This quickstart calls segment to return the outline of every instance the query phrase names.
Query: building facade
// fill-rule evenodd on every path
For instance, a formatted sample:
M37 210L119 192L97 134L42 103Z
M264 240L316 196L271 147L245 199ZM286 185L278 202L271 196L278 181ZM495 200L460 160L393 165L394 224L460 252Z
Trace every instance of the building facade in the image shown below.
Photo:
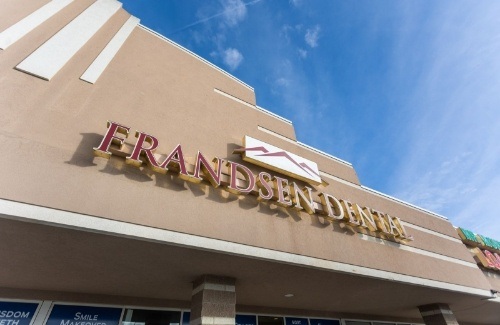
M496 272L481 270L448 219L362 186L351 164L296 141L293 123L257 106L253 88L187 50L143 26L114 0L4 0L0 12L0 137L4 153L0 159L0 233L2 266L0 270L0 325L239 324L279 325L458 324L500 324L500 278Z

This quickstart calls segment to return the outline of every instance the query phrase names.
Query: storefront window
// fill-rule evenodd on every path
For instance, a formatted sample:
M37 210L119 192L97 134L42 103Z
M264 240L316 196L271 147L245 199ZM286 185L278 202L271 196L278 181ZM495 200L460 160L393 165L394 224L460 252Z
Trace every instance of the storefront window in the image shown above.
M190 312L183 312L182 317L182 325L189 325L190 323Z
M288 325L309 325L308 322L307 318L300 318L290 317L286 317L285 320L285 324Z
M358 321L345 321L345 324L348 325L371 325L371 323L370 322Z
M277 316L258 316L258 324L261 325L284 325L284 321L283 317Z
M26 325L30 325L33 317L34 316L39 304L37 303L10 302L0 301L0 324L5 324Z
M153 310L131 309L126 309L123 318L123 325L180 325L181 312L177 311L167 311Z
M310 325L340 325L340 321L339 320L325 319L321 319L311 318L310 320L309 318Z
M114 308L91 306L68 305L58 304L54 304L45 325L78 325L82 324L91 325L100 325L104 324L109 325L118 325L122 311L122 308Z
M257 317L254 315L236 315L235 320L235 324L238 325L257 325L256 320Z

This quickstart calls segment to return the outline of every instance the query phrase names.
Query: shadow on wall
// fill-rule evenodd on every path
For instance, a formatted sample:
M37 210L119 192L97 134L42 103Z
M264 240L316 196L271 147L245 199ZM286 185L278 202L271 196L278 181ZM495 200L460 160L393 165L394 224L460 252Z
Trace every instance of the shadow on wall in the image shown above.
M93 153L93 148L98 146L103 138L102 134L92 133L81 133L82 138L73 155L70 160L65 163L79 167L90 167L99 166L94 161L95 157ZM141 168L141 169L125 164L125 161L121 158L112 156L107 162L104 169L99 171L111 175L123 175L127 178L135 181L144 182L153 181L153 172L147 169Z
M234 143L228 143L227 146L227 156L224 158L222 159L234 161L239 163L241 162L237 160L239 160L243 161L241 158L241 156L233 153L234 150L242 148L244 146ZM236 158L240 157L239 159Z
M204 196L207 199L219 203L229 203L237 201L240 208L247 210L255 209L255 211L268 215L273 215L282 218L292 217L296 221L302 220L300 212L293 209L280 207L270 202L265 202L259 201L256 197L249 195L236 195L228 192L223 187L215 188L208 184L204 183L197 184L186 181L178 177L178 172L169 171L165 174L161 174L154 172L148 167L142 167L138 168L125 163L125 158L112 155L105 163L104 168L100 169L99 172L115 176L121 175L133 181L142 182L154 182L154 185L158 187L179 192L188 190L196 197ZM75 166L86 168L91 167L104 166L100 163L94 163L95 159L101 159L101 163L103 158L95 157L93 153L93 148L98 146L102 140L102 134L92 133L81 133L81 140L70 160L64 163ZM227 149L231 151L241 146L234 144L230 144Z
M79 144L70 160L64 163L80 167L86 167L97 166L94 162L94 156L92 153L92 148L98 145L102 139L102 135L95 133L80 133L82 138Z
M125 158L113 155L107 160L93 156L93 148L98 146L102 139L102 134L92 133L81 133L81 140L70 160L64 163L78 167L93 167L104 166L99 172L114 176L122 176L133 181L144 183L151 182L157 187L178 192L183 191L190 191L194 197L198 197L203 196L207 199L219 203L229 203L237 201L240 208L246 210L253 210L259 213L280 218L287 218L291 217L295 222L301 221L306 214L291 207L286 208L278 205L271 201L263 201L252 195L239 195L233 194L225 190L224 187L215 188L205 182L198 184L189 182L178 177L178 173L174 171L169 171L165 174L161 174L154 172L148 167L142 167L138 168L125 163ZM334 232L338 232L354 236L357 232L350 227L342 223L334 222L330 222L317 215L311 215L310 218L312 226L319 228L324 228L332 226ZM227 160L231 160L242 164L247 165L238 155L232 155L233 150L242 146L235 144L228 144L228 155L232 158L222 158ZM249 169L256 166L248 164ZM94 163L95 159L99 159L98 163ZM164 159L163 155L160 159Z

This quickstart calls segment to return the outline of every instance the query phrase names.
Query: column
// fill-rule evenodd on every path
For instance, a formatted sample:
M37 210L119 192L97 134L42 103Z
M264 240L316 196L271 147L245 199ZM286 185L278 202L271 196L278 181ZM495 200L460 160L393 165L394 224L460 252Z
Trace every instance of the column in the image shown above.
M235 306L236 302L235 283L235 278L208 275L203 275L193 283L193 288L191 306L190 325L235 325Z
M438 303L434 304L424 305L418 307L425 324L428 325L459 325L453 313L447 304Z

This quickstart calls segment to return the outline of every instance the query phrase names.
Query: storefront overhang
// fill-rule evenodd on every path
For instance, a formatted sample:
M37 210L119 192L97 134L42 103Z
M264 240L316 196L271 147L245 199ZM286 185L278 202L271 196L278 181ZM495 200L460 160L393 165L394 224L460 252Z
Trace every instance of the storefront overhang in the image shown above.
M344 272L314 265L301 265L301 260L293 261L273 260L273 254L257 256L261 249L257 247L248 247L256 252L255 256L246 256L237 251L231 251L232 243L219 241L219 248L213 246L201 247L203 241L212 239L191 236L191 240L183 243L146 235L142 227L112 221L115 228L106 230L103 226L108 220L102 219L101 226L90 215L88 225L74 226L74 220L62 220L76 216L65 212L10 202L17 212L2 214L0 220L0 246L9 248L0 251L0 259L8 261L0 271L0 292L4 297L19 298L51 297L55 300L84 300L92 296L103 302L112 301L138 305L140 301L150 304L160 301L171 301L170 305L188 309L192 291L192 281L201 274L218 274L236 278L237 311L242 312L258 311L270 314L281 312L326 315L332 315L337 311L343 312L337 316L346 317L362 314L380 316L384 319L392 317L421 323L417 306L444 301L448 302L460 323L495 323L500 317L500 305L489 292L450 286L439 289L421 284L405 283L398 278L383 279L377 276L358 275L356 265ZM2 211L7 213L9 201L2 201ZM127 227L138 230L134 233L125 233ZM188 238L179 233L178 238ZM291 292L292 298L284 297ZM159 230L150 228L151 233Z

